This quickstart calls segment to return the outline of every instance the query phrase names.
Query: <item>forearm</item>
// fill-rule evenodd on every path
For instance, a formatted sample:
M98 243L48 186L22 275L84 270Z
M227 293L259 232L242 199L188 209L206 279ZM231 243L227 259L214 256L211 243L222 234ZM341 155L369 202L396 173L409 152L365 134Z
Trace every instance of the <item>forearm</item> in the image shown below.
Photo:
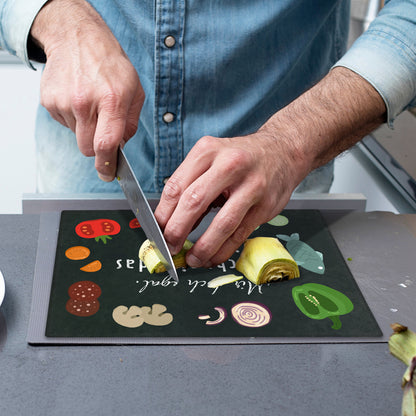
M386 107L384 101L374 88L360 76L345 68L340 67L332 70L324 79L269 119L264 126L260 129L277 138L286 141L290 147L293 155L306 173L326 163L352 146L386 120Z
M113 37L110 30L95 9L86 0L50 0L45 4L36 17L31 28L30 35L35 44L45 51L46 56L52 53L54 49L60 46L64 47L71 43L81 43L97 41L97 47L105 41L102 36L104 31L109 38ZM114 37L114 45L119 45Z
M50 0L39 12L32 26L32 37L44 51L46 56L46 64L42 75L40 93L40 102L49 112L53 118L74 132L80 151L86 156L95 156L95 164L99 177L106 181L113 181L116 169L118 147L129 140L136 132L141 109L144 101L144 93L137 73L127 56L107 25L101 17L89 3L83 0Z

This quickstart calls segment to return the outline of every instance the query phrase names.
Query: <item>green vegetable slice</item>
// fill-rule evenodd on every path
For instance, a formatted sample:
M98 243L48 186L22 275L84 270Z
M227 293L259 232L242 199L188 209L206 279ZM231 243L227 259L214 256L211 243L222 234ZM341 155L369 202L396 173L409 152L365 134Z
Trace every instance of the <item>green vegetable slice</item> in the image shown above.
M139 250L139 257L142 261L150 273L161 273L166 271L166 269L153 246L148 239L144 241ZM175 268L182 268L187 267L186 258L186 254L193 245L192 241L186 240L183 247L180 252L172 257L173 263L174 261Z
M220 286L236 282L237 281L243 279L243 276L239 276L234 274L229 274L220 276L214 278L208 282L207 286L209 287L207 288L216 288Z
M298 265L290 254L277 238L269 237L256 237L246 241L242 252L236 264L236 269L245 275L245 277L255 284L262 284L277 280L292 279L300 276Z

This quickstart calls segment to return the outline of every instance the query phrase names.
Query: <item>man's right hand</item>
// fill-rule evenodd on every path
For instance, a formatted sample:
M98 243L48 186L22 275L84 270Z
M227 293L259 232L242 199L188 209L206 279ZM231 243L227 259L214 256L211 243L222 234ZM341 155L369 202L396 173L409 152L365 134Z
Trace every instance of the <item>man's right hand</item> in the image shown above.
M105 181L113 181L116 170L118 146L132 137L136 132L140 113L145 97L137 72L111 31L96 11L84 0L50 0L39 12L31 28L31 35L34 40L45 52L47 60L41 81L41 104L48 110L52 117L75 133L80 151L86 156L95 156L95 164L99 177Z

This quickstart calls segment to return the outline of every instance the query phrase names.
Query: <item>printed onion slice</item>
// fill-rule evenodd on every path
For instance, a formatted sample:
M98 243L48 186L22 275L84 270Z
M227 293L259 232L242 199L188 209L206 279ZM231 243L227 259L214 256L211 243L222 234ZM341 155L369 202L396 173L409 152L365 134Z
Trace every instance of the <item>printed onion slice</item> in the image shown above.
M220 307L215 307L214 310L215 310L219 313L219 317L215 320L208 320L212 317L209 315L200 315L199 314L198 319L202 320L206 320L206 325L217 325L222 322L224 321L227 316L226 310L224 308Z
M270 323L272 316L270 310L265 306L261 304L254 302L240 302L232 307L231 312L233 319L239 324L246 327L256 328L257 327L262 327Z
M245 277L255 284L259 285L277 280L292 279L300 276L298 265L290 254L277 238L269 237L255 237L246 241L242 252L236 264L236 269L245 275Z

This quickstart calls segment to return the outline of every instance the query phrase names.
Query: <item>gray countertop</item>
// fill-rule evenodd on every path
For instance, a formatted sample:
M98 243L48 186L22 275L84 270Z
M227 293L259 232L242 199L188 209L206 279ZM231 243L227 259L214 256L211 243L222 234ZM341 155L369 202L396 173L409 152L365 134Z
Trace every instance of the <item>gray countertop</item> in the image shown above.
M416 294L415 258L416 250L416 216L385 213L350 212L344 216L326 214L333 235L345 257L351 257L350 267L385 336L383 342L254 345L144 346L31 346L26 343L39 228L39 215L32 214L0 216L0 267L6 279L6 296L0 311L0 415L104 415L127 414L154 415L246 415L255 413L261 415L399 415L402 395L400 384L405 366L389 354L386 338L390 333L389 324L398 321L416 329L413 301Z

